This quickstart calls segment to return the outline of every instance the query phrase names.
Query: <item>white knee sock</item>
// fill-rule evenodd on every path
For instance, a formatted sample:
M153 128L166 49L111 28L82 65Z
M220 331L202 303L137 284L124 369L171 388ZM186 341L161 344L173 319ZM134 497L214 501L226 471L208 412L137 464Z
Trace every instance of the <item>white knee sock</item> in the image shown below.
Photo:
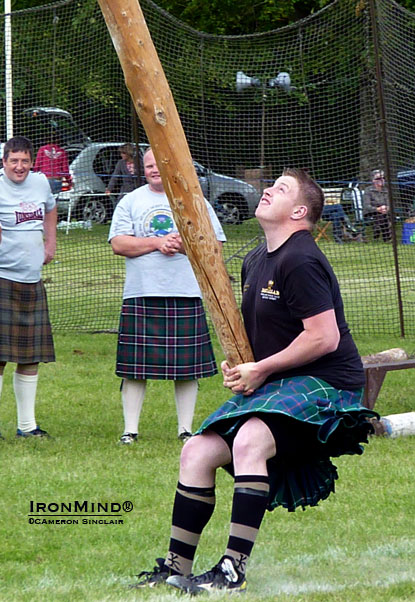
M178 435L185 431L192 432L192 424L198 389L198 380L190 380L188 381L175 381L175 396L178 421Z
M139 380L123 379L121 394L123 407L124 421L124 433L138 434L138 424L142 407L146 389L146 380Z
M14 372L13 379L13 384L17 407L17 425L20 430L24 432L29 432L36 429L35 411L36 391L37 390L38 374L32 374L30 375Z

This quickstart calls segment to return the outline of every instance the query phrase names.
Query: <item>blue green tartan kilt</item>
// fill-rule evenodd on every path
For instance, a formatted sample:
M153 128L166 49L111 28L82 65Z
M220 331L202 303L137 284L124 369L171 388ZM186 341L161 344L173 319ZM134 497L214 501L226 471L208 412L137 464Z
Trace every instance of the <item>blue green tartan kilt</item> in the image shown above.
M268 461L270 488L268 511L281 506L292 512L298 507L314 506L334 492L334 482L338 478L337 470L329 458L349 454L363 454L363 443L368 443L368 435L374 432L370 419L379 418L378 414L362 405L363 389L352 391L336 389L321 379L307 376L303 376L269 382L249 396L234 395L204 421L195 434L201 434L209 429L219 433L232 447L232 442L240 426L251 416L260 417L268 425L276 440L277 454ZM279 435L281 435L283 454L279 453ZM225 469L233 475L233 465L226 465Z
M118 338L116 372L119 377L133 379L192 380L211 376L218 373L203 305L200 298L168 297L125 298L122 306Z

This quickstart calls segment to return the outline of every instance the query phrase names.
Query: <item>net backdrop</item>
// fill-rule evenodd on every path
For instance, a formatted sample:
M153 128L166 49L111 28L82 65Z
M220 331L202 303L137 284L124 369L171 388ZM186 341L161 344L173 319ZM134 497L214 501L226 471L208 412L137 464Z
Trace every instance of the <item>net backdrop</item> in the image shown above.
M415 66L415 16L390 0L375 0L372 13L369 1L337 0L315 15L290 26L263 34L231 37L208 35L194 30L166 13L150 0L140 0L143 12L175 99L205 196L214 206L226 230L225 258L237 298L240 302L240 269L244 254L261 240L261 230L253 215L262 189L274 180L285 166L306 167L323 186L328 204L341 204L351 224L341 223L341 244L335 241L332 222L322 220L315 233L318 243L331 261L340 283L351 331L363 334L413 334L415 330L415 224L411 223L415 193ZM6 117L12 110L14 135L26 135L33 140L36 150L56 135L70 158L73 187L56 195L60 216L56 261L43 268L54 330L116 330L124 280L124 259L113 256L107 237L112 212L119 195L117 189L110 195L104 194L119 157L119 145L128 142L134 144L137 164L147 142L143 129L134 114L117 57L96 0L68 1L2 16L1 47L3 65L0 100L1 142L7 138ZM363 193L375 168L387 170L392 206L393 239L391 244L374 239L373 219L362 212Z

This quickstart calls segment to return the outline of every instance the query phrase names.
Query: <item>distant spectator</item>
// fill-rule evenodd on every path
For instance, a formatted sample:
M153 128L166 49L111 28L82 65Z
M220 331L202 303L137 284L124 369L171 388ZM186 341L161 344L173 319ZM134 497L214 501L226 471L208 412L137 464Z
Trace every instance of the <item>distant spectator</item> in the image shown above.
M34 166L34 171L44 173L48 179L52 193L56 194L60 192L62 188L62 182L65 178L69 183L71 180L69 169L68 157L66 152L52 137L49 143L40 147L37 154Z
M119 195L117 201L121 200L126 193L131 192L137 188L139 184L139 175L134 157L135 152L132 144L127 143L119 147L121 158L117 163L107 188L106 190L106 194L110 194L119 189Z
M384 171L377 169L372 171L372 184L366 188L364 195L364 214L373 218L373 237L376 241L382 234L383 242L389 242L391 239L391 228L389 212L389 192L385 182Z
M335 242L342 245L344 236L346 236L351 239L355 239L357 236L357 231L352 225L341 204L342 203L328 203L323 207L322 219L332 222L333 230L333 237Z

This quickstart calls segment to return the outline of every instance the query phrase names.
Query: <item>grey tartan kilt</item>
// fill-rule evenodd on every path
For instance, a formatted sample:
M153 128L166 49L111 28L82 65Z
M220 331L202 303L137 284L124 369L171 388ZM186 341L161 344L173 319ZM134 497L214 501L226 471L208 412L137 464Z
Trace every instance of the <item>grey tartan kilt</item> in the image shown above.
M24 364L54 362L55 356L51 327L49 319L46 292L42 281L35 283L22 283L0 278L0 361Z
M170 297L141 297L125 299L122 306L118 339L116 373L120 377L129 379L192 380L211 376L218 373L202 301L198 298Z

